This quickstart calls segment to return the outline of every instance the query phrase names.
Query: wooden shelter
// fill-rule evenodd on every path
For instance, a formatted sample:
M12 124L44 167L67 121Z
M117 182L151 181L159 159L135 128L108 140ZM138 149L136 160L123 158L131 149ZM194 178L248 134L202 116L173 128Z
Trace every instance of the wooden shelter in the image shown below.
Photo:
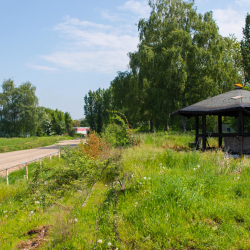
M195 117L196 119L196 136L195 140L197 150L199 146L198 143L198 138L202 136L202 147L204 151L206 148L207 137L219 137L219 147L222 147L222 138L229 138L224 140L227 141L228 147L234 148L234 153L238 153L240 154L247 153L249 147L249 154L250 152L250 133L244 133L244 116L250 116L250 91L244 90L241 84L235 84L235 90L230 91L202 101L189 106L179 110L172 113L171 116L178 115L184 116L188 118ZM238 133L222 133L222 116L238 117ZM218 116L218 133L206 133L206 115L214 115ZM199 116L203 117L202 118L202 134L199 134ZM233 146L234 143L239 144Z

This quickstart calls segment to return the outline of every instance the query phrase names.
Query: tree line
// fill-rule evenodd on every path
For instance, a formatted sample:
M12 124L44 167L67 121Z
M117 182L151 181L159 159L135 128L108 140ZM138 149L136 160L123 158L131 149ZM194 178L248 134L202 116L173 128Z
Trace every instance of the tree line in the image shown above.
M250 80L250 15L247 14L245 27L243 31L244 38L239 42L233 34L226 38L219 34L219 29L214 19L212 11L203 14L197 13L194 1L172 0L151 0L149 4L151 11L149 18L139 20L138 27L140 40L137 51L128 54L130 70L125 72L119 72L108 89L100 89L88 92L84 99L85 103L84 107L85 117L90 127L98 131L102 130L103 125L107 124L109 120L108 110L118 110L125 114L131 126L143 125L150 126L150 132L155 129L168 130L170 126L174 129L181 129L194 129L194 123L193 119L188 120L184 117L178 117L170 118L170 114L174 111L205 99L233 89L235 83L241 83L245 86L249 86Z
M29 82L25 82L18 87L16 87L12 79L8 79L3 82L2 87L2 93L0 93L0 137L12 136L23 136L36 135L40 136L47 135L51 135L55 134L60 135L66 133L72 133L72 121L71 117L69 113L42 107L38 106L38 99L36 95L35 96L36 87Z

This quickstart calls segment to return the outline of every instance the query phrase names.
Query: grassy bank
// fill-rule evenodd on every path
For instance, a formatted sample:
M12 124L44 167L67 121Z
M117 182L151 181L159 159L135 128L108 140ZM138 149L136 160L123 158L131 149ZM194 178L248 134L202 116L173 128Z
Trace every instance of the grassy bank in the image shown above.
M0 153L7 152L16 151L20 150L29 149L46 146L55 144L56 143L61 140L67 140L72 139L72 137L64 136L51 136L49 137L39 137L19 138L0 138Z
M250 213L248 208L250 204L250 172L248 159L233 159L225 157L223 152L219 151L208 152L204 153L190 150L186 146L188 141L193 141L192 135L162 133L153 135L147 134L141 136L142 144L131 148L115 150L113 154L122 153L121 157L113 157L120 168L119 177L115 182L107 184L98 177L105 171L112 169L108 159L86 161L69 152L68 157L75 161L54 158L51 162L45 161L41 170L38 163L32 164L29 183L23 179L25 174L24 170L18 171L10 175L10 185L7 189L3 179L0 180L0 241L1 249L13 249L23 243L33 239L39 234L29 235L30 230L38 228L49 227L47 235L41 240L39 249L95 249L152 249L250 249ZM131 173L132 179L126 183L125 192L121 191L121 183L124 172Z

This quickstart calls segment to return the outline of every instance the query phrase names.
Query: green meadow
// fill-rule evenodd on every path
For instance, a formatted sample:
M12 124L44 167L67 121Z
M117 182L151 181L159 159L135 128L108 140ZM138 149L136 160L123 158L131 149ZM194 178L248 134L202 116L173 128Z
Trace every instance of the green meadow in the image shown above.
M49 137L38 137L18 138L0 138L0 153L7 152L16 151L20 150L29 149L46 146L55 144L56 143L61 140L67 140L72 139L72 137L66 136L51 136Z
M6 178L0 178L0 249L23 249L33 242L37 244L36 249L250 249L250 188L250 171L248 158L235 159L229 158L220 150L203 152L193 151L187 147L187 143L194 140L193 134L186 134L165 132L153 134L140 134L141 143L137 146L110 150L109 155L96 159L88 159L78 148L72 149L65 149L61 159L54 157L50 160L46 159L41 164L35 163L29 164L29 181L26 180L25 169L10 174L10 185L6 186ZM129 177L125 186L125 190L121 191L124 173ZM210 139L210 145L217 145L216 139ZM41 230L46 230L42 235Z

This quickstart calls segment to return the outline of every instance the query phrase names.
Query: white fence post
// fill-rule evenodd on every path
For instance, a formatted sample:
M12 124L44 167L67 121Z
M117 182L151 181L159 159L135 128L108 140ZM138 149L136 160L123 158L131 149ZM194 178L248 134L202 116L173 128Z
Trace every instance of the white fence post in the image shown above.
M6 169L6 175L7 185L9 185L8 173L8 169Z
M28 164L26 162L26 177L28 181Z

